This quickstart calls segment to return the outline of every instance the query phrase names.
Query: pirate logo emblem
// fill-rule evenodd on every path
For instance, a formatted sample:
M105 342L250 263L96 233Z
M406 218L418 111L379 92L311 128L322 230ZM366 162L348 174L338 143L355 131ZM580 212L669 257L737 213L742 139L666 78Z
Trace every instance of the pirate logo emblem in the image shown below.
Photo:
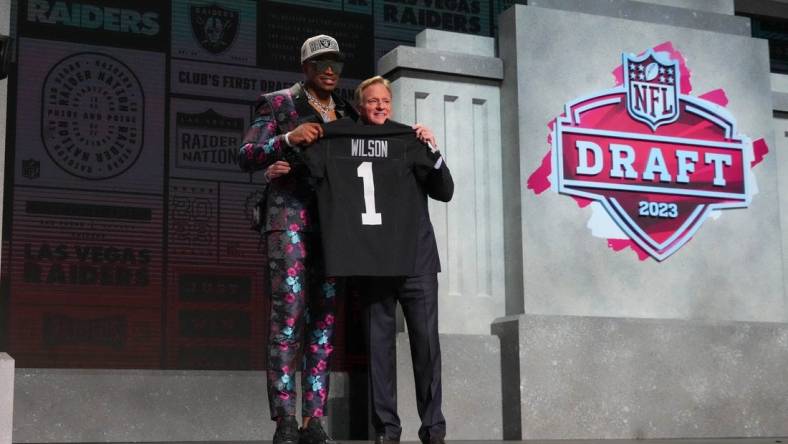
M623 54L624 84L627 97L627 109L631 117L648 125L654 131L661 125L675 122L679 116L679 99L678 88L680 77L680 72L678 61L669 59L649 49L645 54L638 56Z
M22 174L24 178L31 179L36 179L40 177L40 168L41 162L34 159L28 159L22 161Z
M336 51L340 51L335 41L333 41L327 38L320 38L315 41L314 40L309 43L310 49L311 52L315 52L320 51L327 49L331 49Z
M226 50L234 41L238 32L240 15L238 11L234 11L226 9L216 4L208 6L191 6L191 20L193 33L197 40L204 49L214 54L218 54Z

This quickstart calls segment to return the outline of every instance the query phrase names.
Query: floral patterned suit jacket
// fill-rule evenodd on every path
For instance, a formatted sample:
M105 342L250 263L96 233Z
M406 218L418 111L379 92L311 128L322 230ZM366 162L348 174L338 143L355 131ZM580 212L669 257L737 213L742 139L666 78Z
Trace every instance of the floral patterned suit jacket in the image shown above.
M318 231L317 208L312 180L298 148L292 149L287 147L284 135L302 123L311 122L322 122L320 115L308 103L302 83L296 83L290 88L261 95L257 100L255 117L243 140L240 150L239 163L243 171L251 172L264 169L278 160L284 160L290 162L291 170L289 174L273 180L267 185L265 206L262 231ZM351 105L335 94L333 96L338 117L350 116L354 117L358 115Z

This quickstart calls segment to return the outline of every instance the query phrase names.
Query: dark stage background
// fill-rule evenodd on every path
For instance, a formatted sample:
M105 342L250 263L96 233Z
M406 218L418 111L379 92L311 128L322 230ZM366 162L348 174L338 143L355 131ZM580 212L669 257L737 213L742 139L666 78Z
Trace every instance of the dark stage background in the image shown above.
M337 38L348 59L341 90L347 97L358 81L374 74L374 61L399 44L412 45L416 34L426 27L489 36L496 35L495 16L515 2L511 0L306 0L302 1L200 0L19 0L12 3L12 27L16 56L9 82L0 308L0 350L7 350L21 367L204 369L259 369L264 368L268 313L263 257L256 234L249 229L252 206L260 196L259 178L239 173L235 155L244 129L249 125L253 101L262 92L283 88L300 79L299 48L306 37L324 32ZM359 307L353 298L340 299L334 368L348 371L365 361L359 338ZM774 72L788 71L788 21L752 15L754 36L769 38Z
M495 32L492 17L512 2L496 0L308 0L304 1L198 0L20 0L12 3L12 26L17 60L10 78L3 239L0 349L9 351L19 367L211 369L264 369L268 313L263 257L256 233L249 229L252 206L260 196L259 178L240 173L235 154L258 94L284 87L301 78L298 56L301 43L308 36L323 33L336 37L347 57L341 92L348 96L359 80L373 75L376 58L400 44L412 45L416 33L427 27L491 36ZM350 298L340 300L334 367L345 371L363 363L358 305Z

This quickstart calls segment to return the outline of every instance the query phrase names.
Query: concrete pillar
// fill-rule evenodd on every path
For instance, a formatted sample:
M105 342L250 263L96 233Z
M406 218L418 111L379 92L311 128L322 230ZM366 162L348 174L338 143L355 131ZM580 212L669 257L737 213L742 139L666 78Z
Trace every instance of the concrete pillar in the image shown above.
M8 354L0 352L0 444L11 444L12 440L13 420L14 380L15 362Z
M443 387L443 413L447 421L447 439L502 439L500 340L490 334L490 324L505 313L503 186L501 178L500 83L503 73L502 60L495 58L494 39L428 29L416 36L416 47L398 47L380 59L377 72L392 80L394 119L404 123L423 123L433 130L455 181L454 199L448 204L430 201L430 212L438 244L442 268L439 278L439 294ZM397 343L397 394L404 441L416 440L420 422L417 415L409 341L406 334L400 334Z
M734 14L734 0L637 0L638 2L691 9L730 15Z
M490 38L427 29L416 37L416 47L399 47L382 57L378 65L378 72L392 80L394 120L410 124L416 122L425 124L433 130L455 181L454 199L448 205L430 200L430 212L438 243L442 268L439 278L440 294L440 332L451 334L488 334L491 321L505 313L503 206L501 173L500 82L503 72L501 60L494 56L494 40Z
M777 168L782 174L777 174L780 216L780 230L782 234L783 268L783 279L787 298L788 296L788 252L788 75L780 74L771 74L772 95L774 114L774 131L775 145L771 152L776 157Z

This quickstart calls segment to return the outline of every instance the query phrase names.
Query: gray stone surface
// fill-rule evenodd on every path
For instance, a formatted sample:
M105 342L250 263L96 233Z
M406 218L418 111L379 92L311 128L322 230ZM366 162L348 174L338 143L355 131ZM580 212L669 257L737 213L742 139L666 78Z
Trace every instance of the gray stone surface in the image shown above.
M447 440L493 440L502 439L502 427L500 363L501 350L499 338L491 335L441 335L443 398L442 406L447 426ZM417 414L414 386L414 381L408 337L406 333L400 333L397 338L397 386L398 410L403 428L402 440L418 441L417 431L421 423Z
M525 81L517 76L521 66L518 61L518 51L516 43L511 40L516 34L516 22L515 18L518 8L509 8L499 18L499 28L501 37L499 41L499 55L502 60L509 60L504 65L504 76L501 86L501 147L502 163L501 176L503 201L507 203L503 208L503 220L511 222L503 225L503 234L506 241L503 246L505 295L505 314L510 315L524 313L523 249L522 224L512 222L521 220L523 212L522 204L523 200L522 195L524 188L521 183L520 159L521 143L525 144L530 136L526 134L521 138L520 126L524 117L517 110L520 105L526 106L521 95L524 88L521 83Z
M405 46L399 46L379 59L377 67L377 72L382 75L386 75L397 69L413 69L421 71L427 71L471 77L475 77L500 80L503 74L503 69L501 60L493 57L473 55L427 48L417 48Z
M771 74L773 107L777 114L774 120L775 145L771 149L771 155L776 156L779 171L784 172L788 171L788 75L778 74ZM778 180L780 216L780 224L782 236L783 266L783 273L784 287L788 290L788 248L788 174L778 174Z
M501 335L502 350L508 350L512 341L518 342L519 379L503 381L504 386L519 388L522 410L521 439L639 439L788 436L788 381L785 377L785 369L788 365L788 324L709 321L709 322L665 320L522 315L498 320L492 330ZM504 362L512 357L504 355Z
M773 106L773 110L788 113L788 75L782 74L771 74L770 77L772 93Z
M501 376L501 406L503 418L503 440L520 440L523 436L522 430L521 381L519 350L520 350L519 315L513 315L500 318L491 324L491 333L499 338L501 350L500 356Z
M495 57L495 42L494 38L462 33L450 32L427 28L415 36L415 46L418 48L427 48L435 50L452 52L485 57Z
M780 213L780 224L782 236L783 266L783 277L784 285L788 290L788 257L785 256L788 254L788 174L783 173L778 176L778 181L780 193L779 199ZM774 120L775 145L770 147L770 154L776 157L779 171L788 171L788 114L785 114L788 110L783 113L778 113Z
M663 262L639 261L632 251L613 252L603 237L595 237L587 226L595 205L581 208L570 198L549 190L539 195L522 189L521 209L523 257L524 313L537 314L784 322L788 320L783 274L782 240L777 155L768 155L754 170L758 191L748 209L723 211L718 219L709 218L687 245ZM503 110L517 115L503 119L503 134L516 140L518 150L505 151L504 165L520 162L518 178L504 178L505 187L525 183L548 152L548 123L562 112L565 102L614 86L612 72L620 63L621 52L639 52L668 40L685 55L692 73L693 96L723 87L729 102L727 108L737 120L739 131L755 139L762 137L774 147L770 78L766 40L552 9L518 5L501 16L502 28L507 31L499 43L507 77L502 86ZM507 221L519 220L505 215ZM566 69L580 65L584 69Z
M0 352L0 444L11 444L12 440L14 405L14 379L15 361L6 353Z
M264 372L113 370L17 369L14 426L14 443L84 442L207 441L228 441L271 440L275 424L270 420ZM345 440L348 436L348 379L345 373L333 373L329 402L329 417L323 421L332 437Z
M432 48L410 48L400 46L388 55L393 56L407 50L420 65L390 65L389 69L399 73L392 82L394 119L409 124L417 122L427 125L436 135L439 147L455 179L454 199L447 204L431 200L429 205L443 270L439 275L440 332L454 334L489 334L489 323L505 314L505 284L501 276L504 267L503 198L501 171L500 89L498 82L471 76L455 75L467 69L453 63L436 63L431 54L438 52L446 55L447 60L459 61L457 53L436 50ZM424 33L432 37L420 39L427 44L447 48L455 37L466 42L471 36L458 37L456 33ZM496 65L501 69L501 60L493 57L467 56L484 62L486 66ZM401 68L425 66L434 71L406 70Z
M734 15L734 0L636 0L639 2L656 4L666 6L670 6L712 12L723 14Z
M734 16L727 2L706 2L699 0L692 2L677 0L649 1L614 0L529 0L528 5L533 6L579 12L625 19L647 23L661 24L747 36L751 35L750 19ZM676 7L683 3L684 7Z
M9 34L10 26L11 4L11 0L0 0L0 33L7 35Z

